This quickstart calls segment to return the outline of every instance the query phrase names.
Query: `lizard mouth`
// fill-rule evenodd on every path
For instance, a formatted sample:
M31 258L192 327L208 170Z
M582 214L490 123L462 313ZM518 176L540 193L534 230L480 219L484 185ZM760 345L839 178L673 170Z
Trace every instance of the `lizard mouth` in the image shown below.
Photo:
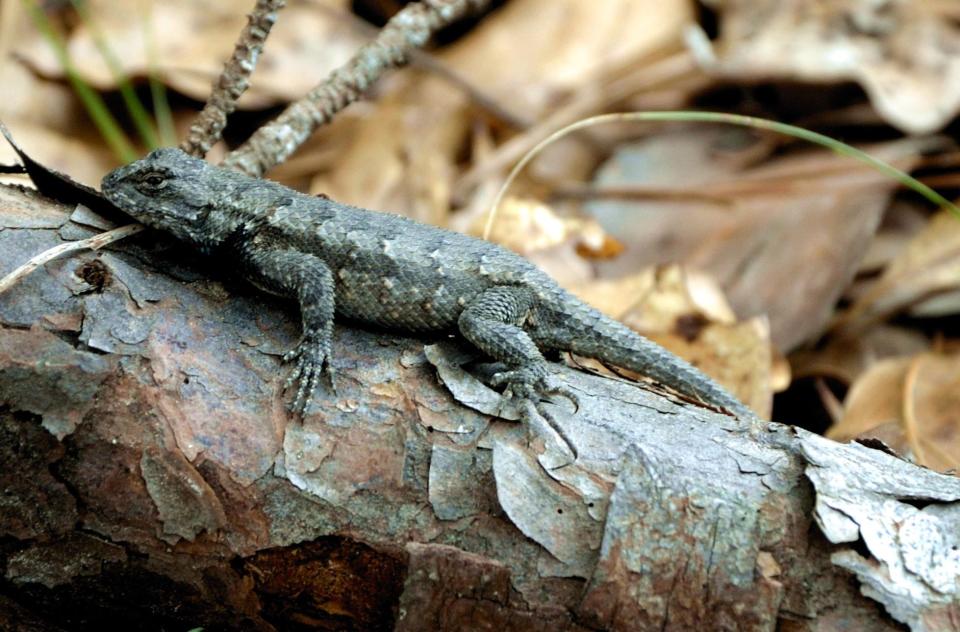
M126 178L132 173L136 171L139 166L139 161L121 166L113 170L104 176L101 181L101 193L109 198L118 193L122 182Z
M117 185L125 174L125 168L121 167L110 172L101 180L101 193L108 199L113 200L117 189Z
M122 183L129 172L129 165L113 170L101 179L101 195L118 207L124 208L125 212L131 215L131 210L126 203L131 200L130 192L126 191Z

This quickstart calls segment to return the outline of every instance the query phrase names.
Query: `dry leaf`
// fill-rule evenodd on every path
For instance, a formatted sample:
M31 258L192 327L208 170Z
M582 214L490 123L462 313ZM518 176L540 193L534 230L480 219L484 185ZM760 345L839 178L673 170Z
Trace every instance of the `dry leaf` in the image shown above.
M207 0L200 11L197 3L185 0L110 2L106 0L92 0L85 3L96 27L118 60L124 74L137 77L145 76L153 66L164 82L181 92L199 100L206 99L212 82L233 50L235 40L253 3L239 4L233 0ZM241 106L250 108L266 106L300 97L337 67L343 64L367 38L336 14L350 16L348 0L316 0L309 3L290 3L280 14L248 90L240 100ZM98 89L110 89L116 86L112 73L98 50L91 30L82 24L71 34L68 47L73 63L84 78ZM16 47L15 52L47 76L63 77L63 70L45 39L36 37Z
M609 316L618 320L622 320L625 314L638 304L643 302L654 289L656 282L656 270L652 268L647 268L638 273L616 279L588 280L575 285L565 286L580 299Z
M891 359L879 362L857 380L846 397L844 418L827 432L829 437L838 440L873 438L880 439L902 456L938 471L957 468L960 463L960 355L946 355L923 353L912 357Z
M0 102L0 119L6 124L23 147L37 160L55 169L72 175L78 180L89 185L98 185L101 175L114 165L102 139L85 112L72 88L68 84L39 77L22 64L11 58L9 52L18 50L21 44L39 38L24 4L15 2L2 4L3 63L0 63L0 84L4 89L4 95ZM15 154L5 142L0 142L0 163L7 164L18 162ZM24 182L23 179L3 178L8 182Z
M879 361L889 358L909 356L928 350L931 342L922 333L906 328L883 325L869 330L856 337L833 337L823 348L798 351L790 357L795 378L816 377L826 377L834 379L846 385L852 384L866 371Z
M571 232L571 222L559 216L547 205L538 201L525 198L509 197L501 202L489 239L494 242L518 252L524 253L547 249L566 241ZM470 230L471 235L482 236L490 213L477 218Z
M593 258L605 258L606 250L617 252L616 241L608 237L595 220L576 217L561 217L548 205L534 199L515 197L507 197L501 202L489 236L490 240L522 254L528 254L549 249L571 241L575 242L575 248L593 254ZM475 218L468 232L475 236L482 236L489 217L489 212Z
M599 76L671 41L679 41L682 27L693 15L687 1L613 0L595 5L575 0L514 0L486 17L473 31L435 55L446 68L518 119L533 120L571 91L590 89ZM365 120L334 172L322 176L310 187L352 204L404 214L431 223L446 224L450 206L450 181L456 173L458 160L473 125L471 96L445 79L407 72L391 78L378 101L370 106ZM574 171L579 175L594 164L584 165L580 143L554 157L552 177L570 177ZM522 42L523 54L517 55L517 42Z
M594 221L588 219L583 221L585 226L581 233L583 238L576 246L576 253L587 259L612 259L622 254L625 248L622 243L606 233L599 224Z
M347 131L350 135L333 169L315 179L311 185L311 191L322 191L334 199L366 208L394 212L432 224L445 224L450 208L450 183L455 172L455 161L469 130L470 103L466 94L445 80L419 72L409 72L389 78L377 103L368 108L362 121Z
M674 330L676 323L683 319L724 324L736 323L736 317L718 285L707 275L693 271L689 272L676 265L670 265L657 270L654 279L655 286L643 299L642 304L635 302L621 315L623 319L637 330L666 332ZM695 331L684 335L691 338L697 335Z
M6 122L17 120L46 128L51 131L69 132L75 134L89 127L89 120L79 103L74 92L70 87L59 82L41 79L21 64L8 61L0 64L0 84L4 89L4 97L0 102L0 118Z
M35 159L51 169L67 174L76 181L98 189L102 175L115 166L115 157L100 143L93 139L66 135L48 128L14 119L5 121L17 142ZM19 162L15 152L0 138L0 164L14 164ZM26 179L19 182L26 184Z
M916 1L837 0L829 2L811 2L807 0L708 0L720 15L720 38L716 45L716 59L704 58L704 69L739 82L770 78L793 79L818 83L850 80L858 82L867 93L877 111L890 123L909 133L927 133L940 129L960 111L960 58L956 53L960 40L960 30L952 19L945 4Z
M833 313L835 303L855 273L878 224L895 182L853 161L818 150L772 161L760 167L744 169L740 152L729 158L721 149L729 138L727 129L701 126L660 134L638 144L622 146L598 173L597 186L649 186L692 192L688 200L593 201L586 207L613 236L627 244L625 254L613 262L597 264L603 277L620 276L647 265L681 261L690 268L707 270L721 282L738 314L767 314L775 344L786 351L818 335ZM908 168L921 148L913 141L870 147L870 153ZM727 202L711 204L704 200L708 195Z
M550 206L529 198L507 197L501 202L490 236L490 240L522 254L551 276L563 287L570 287L590 282L594 275L590 260L600 258L596 256L584 256L585 251L592 254L607 248L616 249L616 242L608 237L596 221L577 217L560 217ZM490 211L475 216L470 225L466 227L466 232L478 236L482 236Z
M603 2L584 2L580 0L513 0L489 16L471 33L442 54L442 58L461 75L490 93L497 101L529 119L536 118L562 95L592 84L602 75L681 39L682 30L693 18L692 5L685 0L607 0Z
M892 262L877 281L859 297L851 307L837 319L834 328L839 334L851 335L889 316L932 296L938 295L960 287L960 220L948 211L942 211L931 219L926 227L909 242L907 246Z
M894 199L884 216L881 226L871 243L861 262L857 275L874 274L882 271L906 248L910 240L920 233L927 224L930 217L929 204L925 206L916 200Z

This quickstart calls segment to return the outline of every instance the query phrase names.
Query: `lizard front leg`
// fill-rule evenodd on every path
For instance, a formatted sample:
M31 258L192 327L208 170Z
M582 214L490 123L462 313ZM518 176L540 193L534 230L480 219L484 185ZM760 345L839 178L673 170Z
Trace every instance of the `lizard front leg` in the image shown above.
M301 339L297 346L283 357L286 362L297 361L285 385L287 389L295 383L299 384L296 395L290 407L294 411L302 414L309 405L322 372L326 370L332 383L333 371L329 363L335 307L335 287L332 272L323 260L313 255L291 250L274 250L251 257L247 276L251 282L269 292L297 300L300 307L303 326Z

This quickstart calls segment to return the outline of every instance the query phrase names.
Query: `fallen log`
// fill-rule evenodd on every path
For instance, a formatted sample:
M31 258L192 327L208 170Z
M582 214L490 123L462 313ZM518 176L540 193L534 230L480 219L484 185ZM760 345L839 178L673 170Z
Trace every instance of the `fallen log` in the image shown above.
M85 629L107 625L143 629L647 630L741 630L956 629L960 526L960 480L924 470L870 446L838 444L780 424L751 425L643 385L558 366L563 380L581 396L579 411L563 401L548 405L579 453L576 462L533 442L477 376L487 368L449 340L419 340L338 325L334 343L335 390L325 389L301 422L284 408L282 353L298 339L297 309L256 292L157 234L144 233L111 249L47 263L0 297L0 534L0 629ZM73 210L16 187L0 187L0 277L46 248L95 233Z

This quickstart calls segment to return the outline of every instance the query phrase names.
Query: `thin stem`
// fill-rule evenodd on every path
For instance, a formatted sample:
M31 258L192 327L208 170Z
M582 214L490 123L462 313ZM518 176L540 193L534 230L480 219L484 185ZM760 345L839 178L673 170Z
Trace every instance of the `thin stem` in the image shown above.
M69 242L42 252L14 270L0 280L0 295L34 270L43 265L70 252L87 249L95 250L140 232L146 228L140 224L129 224L94 236L84 240Z
M731 124L772 131L794 137L829 148L836 153L857 159L919 194L931 202L946 209L960 217L960 208L929 187L906 173L863 151L824 135L791 125L754 117L727 113L683 111L651 111L602 114L580 120L558 130L533 147L512 169L493 202L483 233L485 239L489 237L497 211L504 195L523 168L547 146L574 131L608 122L702 122Z
M221 137L226 124L228 115L236 109L236 102L249 86L249 78L256 66L266 40L277 18L277 14L285 5L285 0L256 0L255 7L248 17L248 23L240 33L231 58L226 62L220 75L214 83L209 97L204 108L193 123L187 137L181 145L181 149L196 157L203 157Z

